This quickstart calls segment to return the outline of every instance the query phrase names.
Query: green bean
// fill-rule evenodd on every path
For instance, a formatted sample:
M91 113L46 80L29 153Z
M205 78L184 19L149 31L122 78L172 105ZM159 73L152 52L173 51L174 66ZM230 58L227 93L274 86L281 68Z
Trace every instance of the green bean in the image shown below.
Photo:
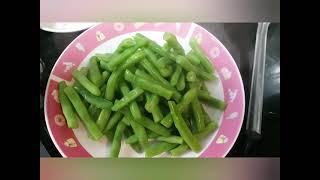
M145 156L148 158L150 158L160 154L166 151L168 151L176 147L177 145L178 144L173 144L165 142L160 142L158 143L153 145L147 148L146 151Z
M99 69L98 63L97 62L96 57L93 56L90 60L89 65L88 76L89 80L93 83L98 87L100 87L103 83L103 81L101 73Z
M124 131L126 127L126 126L123 122L119 122L119 124L117 126L114 137L113 138L112 144L110 152L110 157L118 157L120 151L121 145L121 139Z
M212 65L207 57L198 43L194 38L191 38L189 42L190 47L191 47L195 54L199 57L201 65L205 68L206 72L211 73L215 72L214 71L214 69Z
M148 48L144 48L143 50L146 56L149 61L150 62L151 62L153 66L157 68L159 71L158 61L156 55L152 52L154 51L152 51Z
M123 116L122 113L118 112L115 112L110 119L105 129L104 128L104 132L105 132L111 129L120 121Z
M202 81L201 84L200 90L202 90L208 92L209 92L209 91L204 81Z
M109 101L101 97L96 96L92 94L80 85L74 87L81 96L88 102L94 105L99 108L104 109L111 109L112 105L113 106L112 102Z
M177 84L176 85L178 91L182 91L185 87L185 77L184 73L181 73Z
M195 138L199 140L200 140L207 136L218 128L218 124L214 122L212 122L208 124L202 131L195 134L194 135ZM178 156L184 153L189 149L188 145L184 142L182 142L184 143L175 148L170 151L170 154L174 156Z
M96 119L95 120L94 115L95 111L96 113L97 107L92 104L91 103L88 109L89 114L94 122Z
M134 132L137 137L138 137L139 143L143 148L145 148L149 146L148 143L148 139L146 131L144 127L140 124L133 120L133 118L130 112L125 115L130 119L131 128L132 127Z
M182 98L181 100L177 106L179 112L183 112L188 105L196 98L198 94L197 92L198 92L196 87L189 89ZM169 128L172 126L173 121L171 115L171 113L168 113L161 121L160 123L166 127Z
M182 70L181 66L179 66L177 65L175 70L172 76L171 75L170 84L171 86L175 86L178 82L180 75L182 71Z
M74 70L72 74L73 76L79 83L80 84L91 93L96 96L100 96L101 93L99 88L94 84L85 76L78 70Z
M172 66L169 65L163 68L159 68L161 69L159 71L162 76L166 78L170 76L173 72L173 70Z
M142 117L141 112L137 103L137 102L134 101L130 103L129 107L132 115L134 119L137 119ZM126 96L127 96L130 91L129 92L129 88L127 84L123 81L120 84L120 89L123 95Z
M156 105L156 106L151 109L152 116L155 123L156 123L160 122L163 118L163 115L159 106Z
M182 68L183 68L187 71L193 71L202 78L206 80L213 80L217 78L213 75L201 70L197 67L191 64L184 56L178 55L176 61L178 64L182 66Z
M113 71L128 58L133 54L136 52L137 48L137 46L133 47L132 47L125 50L121 53L119 54L115 54L108 63L107 66L108 70Z
M118 70L113 72L112 73L107 82L106 90L105 94L105 98L108 100L113 100L113 99L115 95L115 91L117 86L118 80L121 75L122 71Z
M174 136L164 137L162 136L155 138L159 141L163 141L168 143L177 144L181 144L183 143L183 139L179 136L176 136L172 135Z
M156 67L151 64L152 63L147 60L147 59L143 59L141 62L141 64L146 71L155 79L156 79L162 83L164 84L168 84L169 86L169 82L161 76L160 72L156 69Z
M211 120L210 116L208 114L203 107L204 106L201 106L204 118L205 125L206 125L213 121L214 120Z
M136 143L130 144L131 148L133 149L138 153L139 153L143 150L142 149L137 139ZM133 135L135 136L132 130L132 128L126 128L124 132L124 134L126 139Z
M189 148L187 144L184 143L182 144L171 150L170 149L170 154L173 156L178 156L186 152Z
M167 42L166 41L162 47L163 50L167 52L171 50L171 48Z
M113 105L112 110L115 111L116 111L122 108L127 105L134 100L144 92L143 90L139 88L136 88L132 90L124 96L116 103Z
M59 99L62 109L62 111L64 115L67 122L68 127L73 129L78 128L79 124L79 121L76 116L75 111L71 103L67 97L64 91L64 90L67 86L65 82L66 81L60 81L58 85L59 91Z
M147 101L145 105L145 109L149 112L151 113L153 108L158 105L160 99L159 96L158 96L154 94L150 95L147 95Z
M110 61L110 56L111 58L112 54L108 53L104 54L95 54L96 57L100 64L102 62L106 63Z
M162 86L173 91L173 97L175 101L179 101L181 97L181 95L175 88L170 85L161 83L161 82L155 79L151 76L143 71L139 69L138 69L135 71L135 75L141 78L145 79L149 81L153 81L158 82Z
M169 32L165 32L163 36L163 39L167 42L169 46L173 48L175 52L176 50L177 54L184 55L185 55L184 49L183 48L179 43L177 40L176 36L173 34Z
M101 93L100 97L105 97L106 85L107 84L103 84L100 88Z
M80 72L85 76L89 75L88 74L89 69L86 67L81 67Z
M165 136L170 136L170 131L166 128L159 124L154 122L148 118L144 116L143 117L139 119L135 119L133 120L140 124L144 127L160 135Z
M161 68L163 68L173 63L173 61L165 57L160 57L162 58L159 58L157 62L158 62L158 66Z
M108 70L107 63L108 65L108 63L104 61L100 61L99 65L101 69L109 71Z
M186 56L187 59L190 60L190 61L193 65L198 66L200 64L200 60L195 53L191 50Z
M207 93L203 91L200 91L199 94L199 100L212 107L220 110L225 110L227 106L227 104L223 101L218 99L211 96Z
M192 72L194 71L189 71L186 76L187 81L191 82L195 82L197 79L196 73Z
M102 72L102 76L103 84L107 81L111 74L109 71L106 70Z
M172 118L171 113L167 113L169 114L165 116L160 122L161 124L167 128L170 128L172 126L173 122Z
M157 83L156 82L152 82L148 80L141 78L137 77L129 71L127 69L125 72L125 80L130 82L133 84L134 84L142 89L146 90L153 93L163 97L167 99L168 100L172 97L173 93L172 91L167 89L163 87Z
M128 126L131 126L130 121L126 116L123 116L122 120L120 120Z
M124 51L125 49L130 48L136 45L136 42L131 38L127 38L126 39L122 40L122 42L120 43L115 51L116 53L120 53Z
M125 140L125 143L128 144L132 144L138 142L138 139L136 135L134 134L132 135Z
M156 133L152 131L151 130L148 134L148 138L151 139L155 139L153 138L159 137L159 134Z
M194 118L197 129L197 131L201 131L205 126L204 119L203 111L202 110L202 106L199 101L198 98L195 98L191 103L193 115L194 115Z
M103 131L107 124L109 120L111 114L111 110L109 109L102 109L96 122L97 125L101 131Z
M194 152L199 152L202 148L200 144L197 140L192 134L181 115L181 114L178 110L174 101L168 101L168 103L174 124L183 139Z
M104 133L106 136L109 142L112 143L114 137L115 131L117 129L113 128L115 129L112 129L108 131L104 132Z
M94 140L99 140L102 136L103 135L96 124L94 123L87 110L85 106L81 100L80 97L75 90L71 87L66 87L64 90L64 91L68 98L70 100L79 116L82 120L87 129L92 136Z

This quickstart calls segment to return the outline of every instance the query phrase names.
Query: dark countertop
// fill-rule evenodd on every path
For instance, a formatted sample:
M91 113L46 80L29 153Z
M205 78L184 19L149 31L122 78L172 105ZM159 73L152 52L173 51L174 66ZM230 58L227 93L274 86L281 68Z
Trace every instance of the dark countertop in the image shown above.
M276 157L280 157L280 23L275 24L271 24L268 33L265 77L264 100L263 111L262 134L263 137L260 143L256 145L254 153L252 153L248 156ZM249 98L252 66L254 54L255 40L257 23L198 23L218 38L230 52L235 60L242 76L246 97L246 112ZM40 96L44 96L45 89L49 73L58 57L71 41L84 31L69 33L52 33L40 30L40 57L45 65L45 71L40 82ZM54 145L50 137L46 128L43 109L40 105L40 157L50 156L55 157L61 157ZM247 114L245 113L244 121L241 132L234 146L229 153L227 157L237 157L242 156L246 138L245 131L246 118Z

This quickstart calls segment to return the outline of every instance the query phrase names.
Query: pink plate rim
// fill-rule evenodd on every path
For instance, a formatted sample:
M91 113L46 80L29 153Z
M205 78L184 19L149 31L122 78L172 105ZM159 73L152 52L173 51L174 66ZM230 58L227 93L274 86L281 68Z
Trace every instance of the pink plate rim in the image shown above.
M58 103L55 99L56 94L57 83L54 79L71 81L71 74L67 71L77 68L84 58L95 48L109 39L119 35L137 31L168 31L173 33L182 38L195 37L202 40L200 44L216 68L222 83L224 91L224 98L228 104L227 108L223 114L220 126L216 135L208 147L200 154L199 158L220 157L225 157L233 146L240 132L243 121L245 109L245 94L241 76L238 68L233 58L229 52L217 38L201 26L195 23L100 23L86 30L73 40L64 50L61 54L53 67L47 82L44 105L46 125L51 138L59 152L64 157L92 157L81 145L75 136L72 130L67 128L66 124L61 121L61 109ZM73 59L71 64L67 65L63 63L71 59Z

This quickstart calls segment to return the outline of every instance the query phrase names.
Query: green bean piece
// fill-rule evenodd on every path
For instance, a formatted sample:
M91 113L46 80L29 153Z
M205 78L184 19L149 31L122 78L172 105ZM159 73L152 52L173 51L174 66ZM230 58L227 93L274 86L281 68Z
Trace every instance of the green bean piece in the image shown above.
M165 116L160 122L161 124L167 128L170 128L172 126L173 122L172 118L171 113L167 113L169 114Z
M193 65L198 66L200 64L200 60L195 53L191 50L186 56L187 59L190 60L190 61Z
M115 130L117 129L114 128L110 130L103 133L106 135L106 136L108 140L108 142L112 144L113 139L115 134Z
M178 144L173 144L165 142L160 142L158 143L148 147L146 150L145 157L150 158L160 154L166 151L168 151L176 147L177 145Z
M137 152L138 153L139 153L143 150L142 149L137 139L137 142L132 144L130 144L131 148ZM132 128L126 128L124 132L125 137L127 140L130 136L134 135L133 130L132 132Z
M189 42L190 47L191 47L195 54L199 57L201 65L205 68L206 72L211 73L215 72L214 71L213 65L212 65L207 57L198 43L194 38L191 38Z
M123 71L118 70L113 72L112 73L107 82L106 90L105 94L105 98L110 101L114 99L116 89L118 81L119 78L122 72Z
M121 119L123 117L122 113L118 112L115 112L110 119L104 131L104 132L108 131L114 127Z
M136 88L132 90L124 96L118 101L118 102L113 105L112 110L115 111L116 111L126 106L133 101L144 92L143 90L139 88Z
M166 78L170 76L173 72L173 69L171 65L169 65L163 68L159 68L161 69L159 71L162 76Z
M110 157L118 157L119 155L120 150L121 146L121 139L124 131L126 127L126 126L123 122L119 122L119 124L117 125L115 133L113 139L111 148L110 153Z
M66 81L60 81L58 85L59 91L59 95L58 95L62 110L63 113L67 122L68 127L73 129L78 128L79 124L79 121L76 116L75 111L75 110L72 105L65 93L64 90L67 86L65 82Z
M134 119L137 119L142 117L141 112L137 103L137 102L134 101L130 103L129 107L132 115ZM127 96L130 91L128 86L123 80L120 84L120 89L123 95L123 96Z
M101 62L108 63L110 61L110 57L113 55L109 53L104 53L106 54L95 54L96 57L98 62L101 63Z
M145 72L139 69L138 68L135 72L135 75L141 78L145 79L149 81L153 81L157 82L162 86L173 91L173 97L175 101L179 101L181 97L181 95L175 88L170 85L161 83L161 82L155 79Z
M176 50L177 54L184 55L185 55L184 49L183 48L179 43L177 40L176 36L173 34L169 32L165 32L163 36L163 38L167 43L168 45L174 49L175 52Z
M178 108L179 112L183 112L188 105L196 98L198 94L197 92L198 92L196 87L193 88L188 90L182 98L177 107ZM168 113L161 121L160 123L166 127L169 128L172 126L173 120L172 121L171 113Z
M171 75L170 84L172 86L176 86L176 85L178 82L180 75L182 71L182 70L181 66L179 66L177 65L175 70L172 76Z
M101 97L96 96L92 94L88 91L83 86L79 85L74 87L79 94L88 102L91 104L92 104L99 108L104 109L111 109L113 105L113 103Z
M65 87L64 91L68 98L71 102L73 106L89 132L92 136L94 140L99 140L103 135L96 124L94 123L85 106L81 100L80 97L74 89L75 88L69 87Z
M89 80L93 83L98 87L100 87L103 83L103 79L100 71L99 68L97 61L95 56L93 56L90 60L89 65L88 76Z
M145 148L149 146L148 143L148 139L146 131L144 127L135 121L134 121L132 116L129 112L128 114L129 114L131 115L127 115L128 118L130 118L130 122L131 126L132 127L135 134L138 138L139 143L141 146L141 147Z
M160 135L154 132L149 130L148 134L148 138L151 139L153 139L160 136Z
M209 91L204 81L202 81L201 84L200 90L206 91L209 92Z
M163 118L163 115L159 106L156 105L156 106L151 109L152 116L155 123L156 123L160 122Z
M125 143L128 144L132 144L138 142L138 139L136 135L134 134L132 135L125 140Z
M158 66L161 68L163 68L167 66L172 64L173 62L173 61L165 57L160 57L162 58L159 58L157 62L158 62Z
M73 76L79 83L80 84L91 93L96 96L100 96L101 94L100 89L94 84L85 76L78 70L74 70L72 74Z
M162 49L166 52L168 52L172 49L171 48L167 42L165 42L163 46L162 45Z
M136 45L136 42L131 38L127 38L121 41L123 42L120 43L115 51L116 53L120 53L124 51L124 50L132 47Z
M88 110L89 114L94 122L95 120L93 117L96 110L96 106L95 106L92 104L90 104Z
M180 75L179 79L176 85L178 91L180 91L184 90L186 85L185 84L185 74L182 72Z
M189 71L186 76L187 81L190 82L195 82L197 79L196 73L192 71Z
M102 72L102 76L103 84L103 86L106 81L107 81L111 74L109 71L106 70Z
M165 137L162 136L155 138L159 141L161 141L174 144L181 144L183 143L183 139L179 136L177 136L171 135L173 136Z
M213 132L218 128L218 124L214 122L210 122L202 131L194 134L194 137L199 140L200 140L204 138L209 135L209 134ZM188 145L184 142L182 142L184 143L175 148L170 151L170 154L174 156L178 156L184 153L189 149Z
M100 61L99 66L102 70L107 70L108 71L107 63L108 65L108 63L104 61Z
M202 109L202 106L197 98L195 98L191 103L193 115L194 115L195 124L196 124L197 131L201 131L205 126L204 117Z
M107 84L103 84L100 89L101 93L100 97L104 97L103 98L105 97L106 85Z
M160 135L165 136L165 137L170 136L170 131L168 129L157 123L156 123L150 119L144 116L143 117L139 119L135 119L133 120L140 124L144 127Z
M80 70L81 73L85 76L89 75L88 74L89 68L85 67L81 67Z
M184 56L178 55L176 61L178 64L182 66L182 68L183 68L187 71L192 71L196 73L200 77L206 80L213 80L217 78L213 75L207 72L203 71L189 62Z
M170 149L170 154L173 156L179 156L186 152L189 148L187 144L184 143L182 144L171 150Z
M199 100L212 107L216 109L223 110L225 110L227 106L227 104L223 101L218 99L211 96L206 92L202 91L200 91L199 94Z
M193 136L190 130L186 124L180 113L179 113L176 105L174 101L168 101L168 103L174 124L183 139L194 152L199 152L202 148L200 144L197 139Z
M146 71L155 79L156 79L162 83L164 84L168 84L169 86L169 82L161 76L160 72L156 68L155 66L151 64L152 63L147 60L147 59L143 59L141 62L141 64Z
M102 132L105 128L109 120L111 114L111 110L109 109L102 109L96 122L97 125Z
M130 121L126 116L123 116L122 120L120 120L128 126L131 126Z
M150 62L151 62L153 66L157 68L157 70L159 70L158 61L156 55L152 52L154 51L152 51L148 48L144 48L143 50L146 56L149 61Z
M153 108L158 105L160 99L159 96L158 96L154 94L150 95L149 93L147 96L147 101L145 105L145 109L149 112L151 113Z
M204 117L204 119L205 125L206 125L213 121L213 119L212 121L209 115L205 110L203 107L204 106L201 106Z
M108 63L107 66L108 70L113 71L128 58L133 54L136 52L137 48L137 46L136 46L134 47L133 47L126 49L121 53L119 54L115 54Z
M163 87L157 83L156 82L152 82L148 80L141 78L138 77L133 74L128 70L126 70L125 73L125 80L130 82L130 83L134 84L140 88L145 90L163 97L167 99L168 100L172 97L173 93L172 90L167 89Z

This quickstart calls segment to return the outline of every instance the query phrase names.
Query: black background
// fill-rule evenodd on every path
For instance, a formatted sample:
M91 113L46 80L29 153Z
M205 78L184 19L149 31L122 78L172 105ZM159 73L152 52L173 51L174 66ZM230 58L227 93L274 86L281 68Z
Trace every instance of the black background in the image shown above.
M272 23L269 28L268 35L266 64L264 98L263 114L262 131L262 140L255 146L255 150L248 156L269 157L280 156L280 23L276 24ZM198 23L218 38L229 51L234 58L242 76L246 97L246 113L250 92L250 84L256 33L257 23L228 23L224 24L220 23ZM62 52L73 39L84 31L69 33L53 33L40 30L40 57L44 63L45 67L45 72L41 75L40 88L40 95L44 96L45 89L48 76L54 64ZM46 128L43 109L44 108L40 107L40 156L45 156L62 157L53 144ZM243 151L246 140L245 132L246 116L245 113L244 121L241 132L235 144L227 156L230 157L236 157L243 156Z

